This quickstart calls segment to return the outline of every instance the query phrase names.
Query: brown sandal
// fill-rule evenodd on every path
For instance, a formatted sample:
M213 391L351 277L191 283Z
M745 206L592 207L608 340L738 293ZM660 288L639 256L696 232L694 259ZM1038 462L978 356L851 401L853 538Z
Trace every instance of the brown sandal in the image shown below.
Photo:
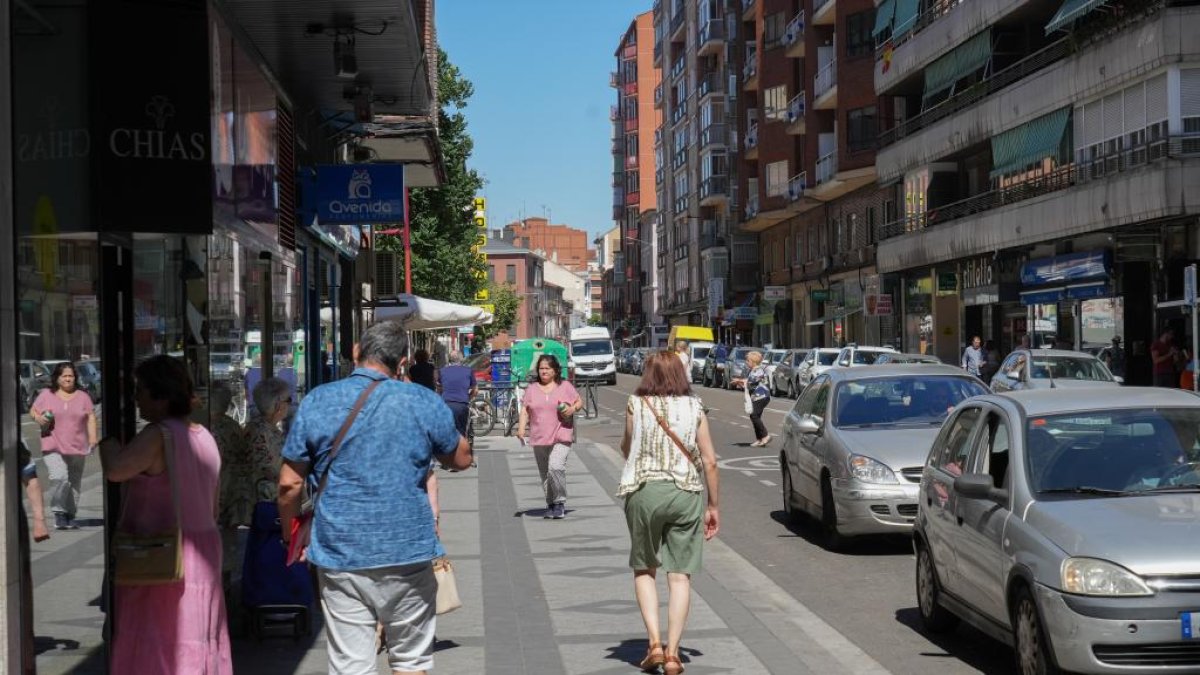
M657 671L658 668L664 664L665 658L662 644L657 643L653 643L648 648L646 656L639 664L639 668L644 671L649 672Z
M664 658L664 673L667 675L678 675L684 672L684 667L678 656L667 654Z

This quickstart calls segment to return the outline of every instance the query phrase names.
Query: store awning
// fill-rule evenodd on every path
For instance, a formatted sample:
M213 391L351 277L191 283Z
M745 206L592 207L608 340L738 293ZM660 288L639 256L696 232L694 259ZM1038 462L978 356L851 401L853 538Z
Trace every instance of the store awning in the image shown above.
M1080 284L1070 285L1066 287L1066 296L1070 299L1082 300L1111 297L1115 294L1112 286L1107 279Z
M954 83L986 65L992 56L991 30L985 30L936 60L925 71L925 79L924 98L927 99L951 87Z
M810 321L806 322L805 326L820 326L828 322L839 320L860 312L864 309L861 306L844 312L829 315Z
M490 324L493 319L492 314L479 307L441 301L405 294L397 294L395 303L377 304L374 308L374 321L397 320L408 330L432 330Z
M896 0L884 0L876 9L876 18L874 27L871 35L876 38L886 31L890 30L894 22L896 6L895 7Z
M1067 24L1085 15L1095 9L1108 3L1109 0L1066 0L1051 20L1045 27L1045 33L1049 34L1063 27Z
M1066 107L994 136L992 140L993 167L991 177L995 177L1021 169L1038 161L1057 154L1064 137L1071 109Z
M919 0L895 0L895 12L893 28L893 35L901 35L909 31L915 26L919 11Z
M1065 287L1054 287L1020 292L1021 304L1026 305L1051 304L1056 303L1064 298L1065 294Z

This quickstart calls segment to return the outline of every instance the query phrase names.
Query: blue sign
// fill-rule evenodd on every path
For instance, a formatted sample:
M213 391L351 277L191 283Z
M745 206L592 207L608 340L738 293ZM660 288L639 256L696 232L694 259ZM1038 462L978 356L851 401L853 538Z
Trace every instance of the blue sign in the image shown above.
M1108 277L1111 266L1111 259L1108 251L1092 251L1030 260L1021 266L1021 283L1025 286L1036 286Z
M322 165L317 167L316 208L318 221L323 225L338 224L402 223L405 219L404 206L404 187L403 164L346 164L342 165Z

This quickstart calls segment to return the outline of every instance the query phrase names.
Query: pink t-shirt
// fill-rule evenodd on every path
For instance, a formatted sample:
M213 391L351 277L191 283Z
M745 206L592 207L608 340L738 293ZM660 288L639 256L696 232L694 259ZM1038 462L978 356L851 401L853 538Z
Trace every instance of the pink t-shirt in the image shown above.
M573 404L579 400L579 394L570 382L564 380L548 393L542 391L541 386L537 383L531 383L526 390L522 400L529 419L529 444L545 446L557 443L572 443L574 439L574 426L564 426L556 410L559 403Z
M41 438L42 451L54 451L64 455L87 455L90 448L88 441L87 422L89 417L93 412L92 400L86 392L77 389L71 400L65 400L47 388L40 393L32 406L42 413L49 411L55 415L51 435Z

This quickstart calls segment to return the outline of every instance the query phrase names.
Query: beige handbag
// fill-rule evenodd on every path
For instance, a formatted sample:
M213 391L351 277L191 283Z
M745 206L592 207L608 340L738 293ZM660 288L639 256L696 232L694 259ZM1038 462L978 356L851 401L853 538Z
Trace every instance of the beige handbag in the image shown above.
M447 556L433 561L433 569L437 583L436 606L436 615L446 614L461 607L462 603L459 596L452 566Z
M173 528L155 534L139 534L117 531L113 538L113 549L115 553L115 584L121 586L157 585L177 582L183 579L181 512L171 431L164 425L158 424L163 437L166 469L170 482L175 515L175 524ZM123 499L120 520L123 521L128 500Z

